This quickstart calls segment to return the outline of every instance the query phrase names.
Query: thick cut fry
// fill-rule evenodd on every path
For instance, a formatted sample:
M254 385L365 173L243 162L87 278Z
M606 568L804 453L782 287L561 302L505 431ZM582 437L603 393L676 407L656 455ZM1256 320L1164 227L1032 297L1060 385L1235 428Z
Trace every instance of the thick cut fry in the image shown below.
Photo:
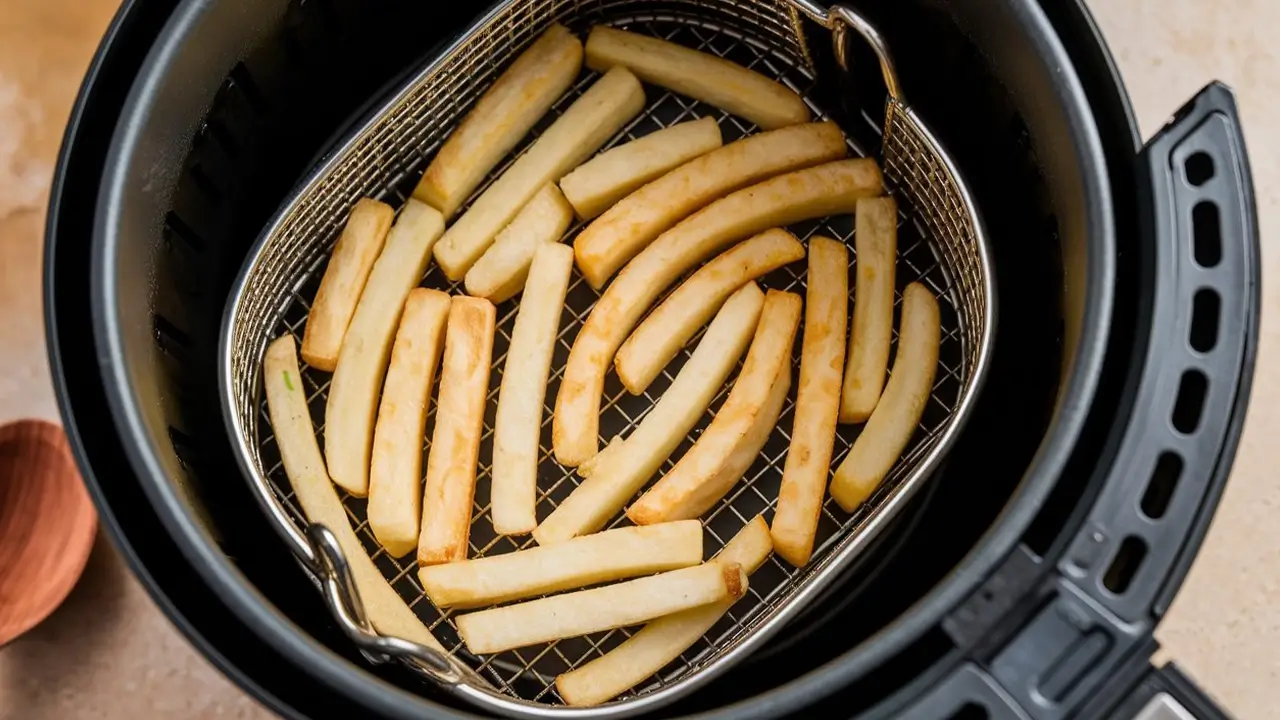
M367 495L373 430L379 395L387 368L394 337L407 295L421 279L430 260L432 247L443 232L443 218L436 210L411 198L406 204L373 268L345 338L331 383L326 407L324 441L329 474L337 484L356 496Z
M698 120L677 124L609 150L588 161L560 180L560 187L581 220L591 220L640 187L691 160L722 146L722 135L714 118L707 117Z
M297 362L295 344L291 335L284 335L269 344L263 363L263 373L270 420L287 477L309 522L323 525L333 533L347 560L368 617L375 628L385 634L403 638L443 651L442 646L384 578L372 561L354 532L347 514L327 474L315 435Z
M370 527L376 539L394 558L406 555L416 547L419 535L421 462L424 430L433 385L443 346L443 336L451 300L445 292L416 287L408 296L394 344L374 434L367 512Z
M362 198L356 202L338 239L307 318L301 352L303 360L312 367L331 373L336 366L343 340L374 263L382 249L395 215L393 208L377 200Z
M439 209L447 218L451 218L484 178L516 145L574 82L582 66L583 50L582 43L561 24L553 24L518 57L494 82L443 145L422 177L414 192L416 198Z
M758 324L764 302L764 294L753 281L738 291L724 304L690 358L670 386L632 434L625 440L616 437L604 451L578 469L585 479L534 531L534 538L544 546L599 530L631 499L658 470L708 408L746 349Z
M643 89L634 75L621 67L602 77L565 111L502 176L486 189L449 229L436 248L435 259L450 280L459 281L525 204L546 184L557 181L591 155L641 111L645 100Z
M851 512L874 492L901 455L915 431L929 400L938 362L940 339L940 313L937 301L921 283L912 283L905 289L897 353L890 379L878 405L848 454L836 471L830 489L831 495L845 512Z
M455 620L458 631L469 651L475 654L487 654L639 624L661 616L742 596L746 592L747 578L739 564L710 563L681 569L599 588L574 592L459 616Z
M739 448L755 442L751 432L760 417L767 414L775 396L773 390L784 373L789 390L792 347L801 316L802 300L798 295L771 290L767 294L760 321L740 374L724 404L694 445L666 475L627 509L627 516L637 524L651 524L671 520L697 517L727 492L741 475L759 450L757 445L744 466ZM766 440L769 428L763 433Z
M572 348L557 399L553 423L553 445L558 462L574 467L596 454L599 411L605 375L619 346L654 300L682 274L735 241L773 227L855 210L857 199L882 192L881 174L873 160L852 158L779 176L732 194L712 204L666 232L627 266L595 305Z
M459 561L466 558L476 478L477 464L489 379L496 315L495 307L486 300L462 296L454 298L448 321L435 425L428 455L418 556L419 566Z
M843 243L824 237L810 239L806 305L799 382L790 447L787 455L771 532L776 553L798 568L809 563L830 468L840 402L848 308L848 251Z
M729 295L746 283L804 257L804 247L796 237L785 230L774 228L741 243L723 253L697 271L674 291L639 325L619 351L615 361L616 371L623 385L633 394L642 394L698 329L710 319Z
M892 196L861 200L857 207L855 240L856 256L856 277L854 311L839 416L840 423L863 423L870 417L880 399L888 366L892 334L897 244L897 205Z
M809 108L798 94L780 83L738 64L712 54L701 52L667 41L604 26L596 26L589 35L586 48L587 64L591 69L602 70L617 66L629 67L642 80L704 102L750 121L766 130L807 122L811 116Z
M574 212L561 192L552 184L548 184L519 212L509 225L499 233L493 244L466 274L465 285L468 294L488 299L495 303L504 302L519 293L524 287L535 252L542 244L559 242L572 221Z
M538 249L518 313L500 387L494 430L491 507L495 532L504 535L526 534L536 527L535 511L540 437L547 381L572 268L573 253L567 245L549 244Z
M840 159L847 154L846 140L838 126L830 121L805 124L749 136L690 161L628 195L584 229L574 241L576 259L580 272L596 290L601 290L610 277L664 232L706 205L730 193L780 174Z
M460 562L421 568L418 575L426 593L436 607L472 608L580 588L605 582L697 565L702 562L702 527L696 520L643 527L624 527L574 539L551 547L536 547L516 552Z
M565 702L573 706L585 706L601 704L635 686L673 661L707 633L734 603L732 599L681 612L654 620L616 648L576 669L556 677L556 688ZM767 560L772 548L768 527L762 516L756 516L712 559L718 563L737 563L750 576Z

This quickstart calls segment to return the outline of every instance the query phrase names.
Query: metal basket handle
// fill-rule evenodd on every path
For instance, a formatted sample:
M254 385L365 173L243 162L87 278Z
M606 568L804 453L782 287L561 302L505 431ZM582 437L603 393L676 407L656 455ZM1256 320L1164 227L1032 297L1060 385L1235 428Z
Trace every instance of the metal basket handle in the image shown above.
M825 9L811 0L786 0L790 5L810 19L831 31L833 47L837 62L843 71L849 71L848 34L850 30L857 32L869 44L879 60L884 81L891 101L905 107L905 100L890 51L878 29L856 11L845 5L837 4Z

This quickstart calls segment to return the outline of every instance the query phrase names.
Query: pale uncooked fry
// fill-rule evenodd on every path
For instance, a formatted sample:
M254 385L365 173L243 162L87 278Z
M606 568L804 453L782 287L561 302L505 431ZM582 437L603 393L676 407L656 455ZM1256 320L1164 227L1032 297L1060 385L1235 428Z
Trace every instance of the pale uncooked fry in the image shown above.
M548 184L531 199L506 228L499 233L493 244L468 271L464 279L467 294L488 299L495 303L504 302L519 293L524 287L535 252L542 244L559 242L573 219L573 209L554 184Z
M840 402L848 308L848 250L843 243L824 237L814 237L809 242L807 293L799 382L790 445L785 464L771 531L776 552L793 565L799 567L809 563L830 468Z
M370 528L378 541L394 558L406 555L416 547L419 535L421 462L424 431L433 385L443 346L443 336L451 300L445 292L416 287L407 298L392 352L374 432L367 512Z
M537 251L517 316L500 388L494 429L491 502L494 530L501 535L526 534L537 525L535 513L540 434L547 382L572 268L573 254L568 246L555 243L544 245Z
M627 509L627 516L638 525L697 517L724 495L750 463L742 465L741 456L734 458L740 447L755 440L749 437L759 418L769 411L774 388L784 373L789 387L792 347L801 316L802 300L797 294L769 290L760 320L742 369L727 399L710 424L690 449L670 471ZM732 472L740 466L738 477L732 477Z
M645 318L618 351L614 367L623 385L634 395L642 394L699 328L711 318L728 296L744 284L804 257L804 247L796 237L785 230L773 228L729 249L702 267L685 281Z
M798 94L781 83L731 61L664 40L604 26L596 26L590 33L586 46L587 66L599 71L616 66L626 66L643 80L709 104L746 119L766 130L807 122L811 116L809 108Z
M447 218L451 218L484 178L521 140L575 81L581 69L583 56L583 44L563 26L557 23L552 25L536 40L497 78L439 150L414 191L416 198L439 209Z
M322 525L333 533L346 558L368 619L379 632L419 643L443 651L443 647L385 579L372 561L352 528L349 518L327 474L315 435L296 356L296 345L291 335L283 335L268 346L263 363L264 382L271 425L287 477L298 501L309 522Z
M430 260L432 247L441 236L444 225L440 212L411 198L403 208L369 277L347 332L332 379L326 406L324 438L329 474L337 484L356 496L367 495L373 431L378 402L395 334L406 298L421 279Z
M706 205L730 193L777 175L840 159L847 154L846 140L839 127L831 122L818 122L789 127L746 137L687 162L624 198L585 228L573 242L579 271L596 290L601 290L610 277L664 232Z
M450 280L459 281L525 204L545 185L556 181L589 157L643 109L645 98L641 84L631 73L618 67L601 77L577 100L492 184L473 203L451 226L436 248L435 259Z
M861 200L857 206L855 239L856 261L856 278L853 316L839 418L840 423L863 423L870 417L880 399L888 366L892 334L897 244L897 205L892 196Z
M586 162L560 180L560 187L581 220L591 220L640 187L677 167L722 145L722 135L714 118L708 117L693 121L680 123L611 149Z
M455 617L456 627L468 650L474 654L487 654L639 624L658 617L743 596L747 587L747 578L739 564L708 563L598 588L563 594Z
M708 632L733 605L733 599L685 611L654 620L617 647L602 656L556 678L556 689L567 704L574 706L597 705L617 696L658 672L677 658ZM772 548L768 527L762 516L757 516L744 526L712 560L717 563L737 563L750 576L767 560Z
M311 367L331 373L336 366L343 340L374 263L382 249L395 215L394 209L382 202L368 198L361 198L354 205L336 244L307 318L301 349L302 358Z
M436 607L471 608L508 602L628 578L697 565L703 561L703 531L698 521L683 521L644 527L625 527L581 537L550 547L535 547L511 553L421 568L418 574L426 593Z
M600 530L629 501L659 469L708 408L746 349L758 324L764 302L764 294L754 282L749 282L724 304L690 357L667 390L626 440L615 437L605 450L578 469L586 479L534 530L534 538L544 546Z
M872 160L860 158L835 162L778 176L730 195L710 205L664 233L625 268L596 303L573 345L558 395L553 421L553 443L557 461L573 468L593 456L598 450L598 422L605 375L619 346L652 303L678 277L735 241L772 227L853 211L859 198L879 194L883 189L880 170Z
M417 556L419 565L455 562L466 558L479 452L488 387L496 316L495 306L486 300L461 296L453 299L448 321L435 423L427 463L420 537Z
M874 492L904 451L919 423L930 397L937 366L940 342L940 313L937 301L921 283L912 283L905 289L897 352L890 379L878 404L850 451L837 469L830 487L831 495L845 512L851 512Z

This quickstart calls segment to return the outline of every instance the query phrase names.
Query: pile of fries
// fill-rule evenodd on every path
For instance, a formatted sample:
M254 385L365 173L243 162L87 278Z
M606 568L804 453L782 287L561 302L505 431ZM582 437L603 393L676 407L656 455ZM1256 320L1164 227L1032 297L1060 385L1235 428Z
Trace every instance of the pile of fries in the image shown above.
M786 86L724 59L618 29L597 26L585 42L555 24L517 58L448 138L399 212L377 199L361 199L351 210L311 308L300 350L286 334L268 347L263 369L269 413L287 473L308 517L338 534L375 628L435 646L440 645L380 575L353 532L333 485L368 501L369 528L387 553L398 558L416 551L421 585L435 607L474 610L453 618L470 653L494 653L616 628L644 625L622 645L556 679L558 694L571 706L603 703L633 688L691 647L747 591L748 577L774 552L797 568L809 562L826 492L849 513L870 497L909 443L931 392L940 342L938 302L924 286L913 282L904 292L896 356L888 382L895 290L897 211L874 160L850 157L840 128L813 120L806 102ZM712 559L704 561L702 518L738 484L776 426L793 384L793 349L804 320L791 442L771 523L757 515ZM562 312L574 268L601 294L573 343L552 416L554 457L583 480L546 518L536 517L540 428ZM519 307L498 394L492 453L492 524L499 535L532 535L537 545L501 556L467 557L495 334L496 306L518 296ZM681 123L596 155L645 108L644 82L682 94L751 121L762 131L725 145L713 117ZM599 446L601 392L611 365L629 392L641 395L704 325L706 331L667 391L631 434ZM584 63L598 78L502 175L476 196L481 182L578 79ZM784 228L792 223L843 214L856 215L856 270L851 331L848 247L818 235L804 243ZM320 453L299 372L298 353L311 368L332 373ZM741 359L741 369L709 426L664 476L654 477L718 395ZM807 296L759 288L757 279L807 257ZM829 483L837 424L866 424ZM466 295L418 287L432 259ZM435 385L436 421L422 468L426 420ZM586 224L570 245L563 243L576 219ZM622 512L634 524L602 532Z

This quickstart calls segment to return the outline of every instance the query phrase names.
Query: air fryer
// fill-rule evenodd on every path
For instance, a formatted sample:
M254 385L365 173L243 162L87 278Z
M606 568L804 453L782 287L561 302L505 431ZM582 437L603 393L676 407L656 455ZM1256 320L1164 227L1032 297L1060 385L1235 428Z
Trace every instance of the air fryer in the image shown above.
M1152 669L1153 633L1195 556L1230 470L1250 389L1260 306L1257 232L1248 162L1231 92L1215 82L1191 100L1143 147L1123 87L1098 31L1080 2L914 0L898 3L856 3L893 45L904 85L970 185L992 238L999 320L989 377L972 418L944 464L889 531L775 640L704 689L660 712L663 717L1133 717L1152 703L1175 702L1204 718L1218 711L1174 668ZM285 716L469 717L473 711L393 662L361 653L340 630L307 576L271 528L240 477L216 392L218 332L230 288L251 246L281 204L337 143L488 8L375 0L192 0L176 3L136 0L122 6L90 68L67 130L51 200L46 261L48 336L63 417L105 525L163 610L218 667ZM865 133L882 110L883 90L874 60L859 54L856 75L832 100L846 112L845 131Z

